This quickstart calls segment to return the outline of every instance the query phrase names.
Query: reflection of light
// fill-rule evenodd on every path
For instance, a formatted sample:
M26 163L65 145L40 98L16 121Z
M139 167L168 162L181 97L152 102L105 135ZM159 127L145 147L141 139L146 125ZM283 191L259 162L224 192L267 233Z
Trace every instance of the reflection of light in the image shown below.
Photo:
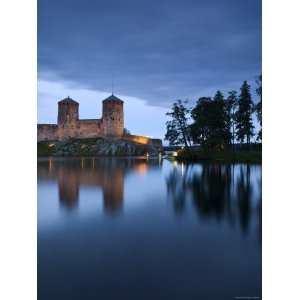
M148 167L149 166L145 163L140 163L142 164L139 164L135 166L135 170L138 172L136 173L143 174L147 173Z
M48 147L50 148L54 146L53 142L52 144L49 144Z
M53 170L52 169L52 159L49 159L49 171Z
M173 161L173 166L176 167L177 167L177 161Z
M181 167L181 173L183 176L184 172L184 166L182 162Z

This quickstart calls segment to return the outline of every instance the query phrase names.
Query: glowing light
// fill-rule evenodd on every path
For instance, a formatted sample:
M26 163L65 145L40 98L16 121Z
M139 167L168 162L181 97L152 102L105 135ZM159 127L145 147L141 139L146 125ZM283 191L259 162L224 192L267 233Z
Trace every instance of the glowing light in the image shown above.
M126 138L134 142L136 142L142 144L148 144L150 140L148 137L142 136L141 136L130 135Z
M137 164L139 165L135 166L135 170L138 171L136 172L142 175L146 173L147 173L148 167L147 163L140 163L142 164Z

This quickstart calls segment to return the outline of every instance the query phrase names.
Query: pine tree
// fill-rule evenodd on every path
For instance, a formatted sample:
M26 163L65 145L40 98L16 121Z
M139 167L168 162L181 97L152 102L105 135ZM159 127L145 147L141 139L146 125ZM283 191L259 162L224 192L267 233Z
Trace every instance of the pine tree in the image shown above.
M235 138L235 113L237 106L238 102L237 91L233 90L228 92L228 96L225 102L226 102L226 106L228 117L228 125L231 131L231 135L232 139L231 140L231 144L234 144Z
M230 144L231 139L230 122L230 115L229 115L227 107L223 94L218 90L215 95L214 97L214 101L216 106L215 125L215 132L217 136L224 146Z
M228 125L228 116L224 98L221 92L217 90L217 92L213 99L207 97L203 97L198 100L196 105L191 114L194 122L191 126L191 131L194 143L199 143L205 148L223 149L227 145L230 143L231 136L230 132L230 128Z
M251 138L254 134L253 133L254 126L253 125L252 118L253 104L250 91L250 85L246 82L248 81L244 81L240 89L240 94L238 100L238 107L237 111L235 115L236 125L236 132L237 140L243 144L246 139L246 142L249 146Z
M260 75L256 81L257 84L256 93L259 97L259 102L256 104L255 109L256 115L260 125L260 129L258 133L257 139L260 140L262 140L262 75Z

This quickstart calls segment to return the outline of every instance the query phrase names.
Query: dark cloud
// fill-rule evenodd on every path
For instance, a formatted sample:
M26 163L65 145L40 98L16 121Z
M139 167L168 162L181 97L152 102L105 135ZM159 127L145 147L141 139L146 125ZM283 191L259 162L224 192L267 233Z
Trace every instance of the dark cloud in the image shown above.
M226 90L238 87L243 80L253 80L261 71L261 0L166 0L155 1L143 0L112 0L108 1L94 0L38 0L38 59L39 75L42 79L52 73L64 80L70 80L88 88L106 91L110 90L112 72L114 74L118 93L146 99L151 105L166 106L176 98L193 98L218 89Z

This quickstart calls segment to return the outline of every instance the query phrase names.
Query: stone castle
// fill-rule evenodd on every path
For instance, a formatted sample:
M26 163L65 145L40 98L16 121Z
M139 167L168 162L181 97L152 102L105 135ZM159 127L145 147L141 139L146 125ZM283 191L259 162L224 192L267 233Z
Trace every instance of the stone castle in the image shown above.
M102 138L123 139L143 144L152 144L161 147L162 143L160 139L152 139L147 137L128 134L124 131L124 115L123 106L124 102L113 94L102 101L102 118L96 119L79 119L79 103L68 97L58 102L58 113L57 124L38 124L37 133L37 138L38 142L43 141L54 141L56 140L60 141L75 138L79 139L94 138Z

